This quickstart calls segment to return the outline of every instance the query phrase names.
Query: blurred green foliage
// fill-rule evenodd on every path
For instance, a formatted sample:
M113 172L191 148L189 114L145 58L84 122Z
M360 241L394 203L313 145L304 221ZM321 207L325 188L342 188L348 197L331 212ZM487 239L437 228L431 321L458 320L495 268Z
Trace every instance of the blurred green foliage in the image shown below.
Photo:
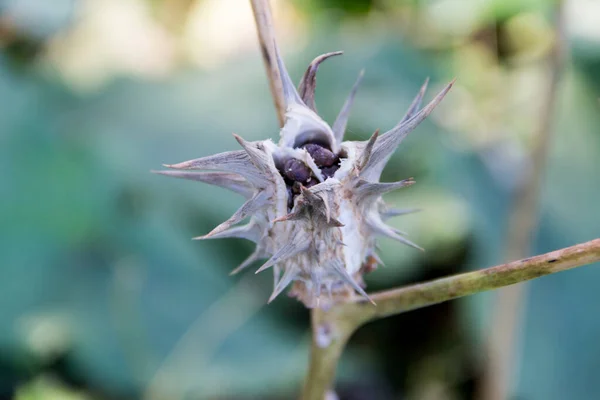
M9 398L17 386L16 399L63 398L173 398L293 398L301 382L307 359L307 311L284 296L265 308L271 282L267 275L230 277L226 274L250 252L250 246L240 240L193 242L190 238L207 232L237 209L241 199L220 189L162 178L148 173L161 165L236 148L231 131L251 140L277 136L277 126L258 50L227 58L218 68L203 70L182 65L160 80L117 76L93 91L78 91L43 54L56 32L41 37L3 27L0 67L0 394ZM431 76L433 89L456 75L459 83L440 109L403 144L385 172L387 181L414 176L419 185L389 196L386 201L399 207L419 207L425 211L393 221L428 250L422 255L382 239L382 257L388 266L367 277L370 290L501 263L512 191L526 168L527 131L535 119L536 92L517 104L497 89L519 78L539 94L539 74L517 75L543 66L541 57L520 63L510 50L489 69L476 64L495 52L487 38L490 32L503 32L510 17L532 12L548 17L548 1L489 2L477 14L477 31L449 38L440 27L423 40L419 26L394 27L394 16L416 20L428 14L427 2L294 2L312 27L302 51L287 41L283 46L291 74L297 78L314 55L343 48L345 55L321 66L317 102L322 116L332 122L360 68L367 72L355 104L348 137L362 140L376 129L393 127L425 78ZM444 395L471 399L467 382L478 380L478 359L490 308L490 295L479 296L379 322L363 329L351 343L340 371L341 392L352 398L423 398L433 383L441 384ZM569 62L560 88L553 144L542 195L541 218L532 253L545 252L600 236L600 139L599 86L600 43L574 38ZM600 396L600 385L595 376L600 358L599 269L591 267L537 280L531 284L515 376L516 394L522 399L586 399ZM505 112L488 125L493 137L469 119L473 113L489 122L489 110ZM366 24L331 22L327 16L336 9ZM482 99L476 88L488 88L491 82L501 82ZM23 52L22 39L35 45L35 52ZM380 14L373 24L373 9L388 11L390 20ZM461 75L465 69L482 75Z

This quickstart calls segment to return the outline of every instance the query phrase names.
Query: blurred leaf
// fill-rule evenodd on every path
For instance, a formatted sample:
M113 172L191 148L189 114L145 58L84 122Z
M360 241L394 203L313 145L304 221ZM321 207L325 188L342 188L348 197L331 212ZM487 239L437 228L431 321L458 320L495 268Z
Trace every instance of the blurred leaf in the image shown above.
M67 387L53 379L49 378L41 378L27 383L19 388L16 393L15 400L88 400L90 397L82 393L73 390Z

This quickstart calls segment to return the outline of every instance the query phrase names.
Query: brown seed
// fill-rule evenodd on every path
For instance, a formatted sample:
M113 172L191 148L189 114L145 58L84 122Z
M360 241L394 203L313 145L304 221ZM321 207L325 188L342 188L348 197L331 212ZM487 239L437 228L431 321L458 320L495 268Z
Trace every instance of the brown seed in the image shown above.
M316 178L314 177L310 177L309 180L302 184L307 188L309 188L318 184L318 182Z
M338 157L334 153L327 149L319 145L310 143L312 144L306 144L304 147L311 156L315 162L317 166L322 167L328 167L334 165L338 161Z
M291 186L287 185L286 185L288 200L287 204L288 210L291 210L292 209L294 205L294 201L295 195L293 191Z
M338 169L339 169L339 165L335 164L335 165L329 167L325 167L321 168L321 171L325 178L333 177L333 176Z
M286 161L284 165L284 173L287 178L293 181L303 182L309 179L311 172L309 168L302 162L293 158Z

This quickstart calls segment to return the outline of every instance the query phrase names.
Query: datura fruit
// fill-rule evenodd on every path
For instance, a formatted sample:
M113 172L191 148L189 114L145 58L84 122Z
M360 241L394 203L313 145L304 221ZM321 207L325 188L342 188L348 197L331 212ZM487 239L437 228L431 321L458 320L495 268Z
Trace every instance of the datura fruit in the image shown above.
M328 308L333 304L358 294L371 301L364 289L363 274L372 271L381 262L376 254L376 237L382 236L394 239L406 245L420 249L401 232L386 224L385 219L412 211L390 209L382 200L382 194L414 184L413 178L391 183L379 183L383 168L401 141L432 112L453 85L449 83L427 106L420 108L427 82L422 87L405 115L397 125L384 134L374 133L368 141L342 141L353 101L362 73L359 77L333 125L329 126L317 113L314 98L317 70L321 62L342 52L329 53L319 56L310 64L297 89L290 78L277 49L275 55L282 82L285 105L285 121L278 145L269 139L251 143L234 134L242 149L165 166L171 169L160 173L169 176L203 182L227 188L245 197L246 201L230 218L199 239L242 238L255 242L256 249L232 274L239 272L261 259L267 259L255 273L271 269L274 276L274 289L269 299L269 303L291 284L290 295L300 300L308 307Z

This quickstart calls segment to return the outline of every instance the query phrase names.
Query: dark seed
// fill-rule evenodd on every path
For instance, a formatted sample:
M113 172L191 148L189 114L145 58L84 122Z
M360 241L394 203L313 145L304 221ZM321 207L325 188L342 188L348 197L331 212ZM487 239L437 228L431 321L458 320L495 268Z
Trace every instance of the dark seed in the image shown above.
M303 184L306 188L309 188L318 184L318 182L316 178L312 177L311 176L310 180L309 180Z
M309 168L305 164L300 161L296 159L290 159L285 162L284 167L284 173L286 177L293 181L298 181L303 182L309 179L311 172Z
M315 162L317 166L322 167L328 167L334 165L338 161L338 157L334 153L327 149L319 145L315 144L308 144L304 146L304 147L311 156Z
M321 171L325 178L333 177L333 176L338 169L339 169L339 165L334 165L329 167L325 167L321 168Z
M301 189L302 183L300 182L294 182L292 186L292 192L296 195L301 193Z
M288 198L287 207L288 205L288 210L290 210L293 208L294 204L294 200L295 196L294 194L291 186L286 186Z

